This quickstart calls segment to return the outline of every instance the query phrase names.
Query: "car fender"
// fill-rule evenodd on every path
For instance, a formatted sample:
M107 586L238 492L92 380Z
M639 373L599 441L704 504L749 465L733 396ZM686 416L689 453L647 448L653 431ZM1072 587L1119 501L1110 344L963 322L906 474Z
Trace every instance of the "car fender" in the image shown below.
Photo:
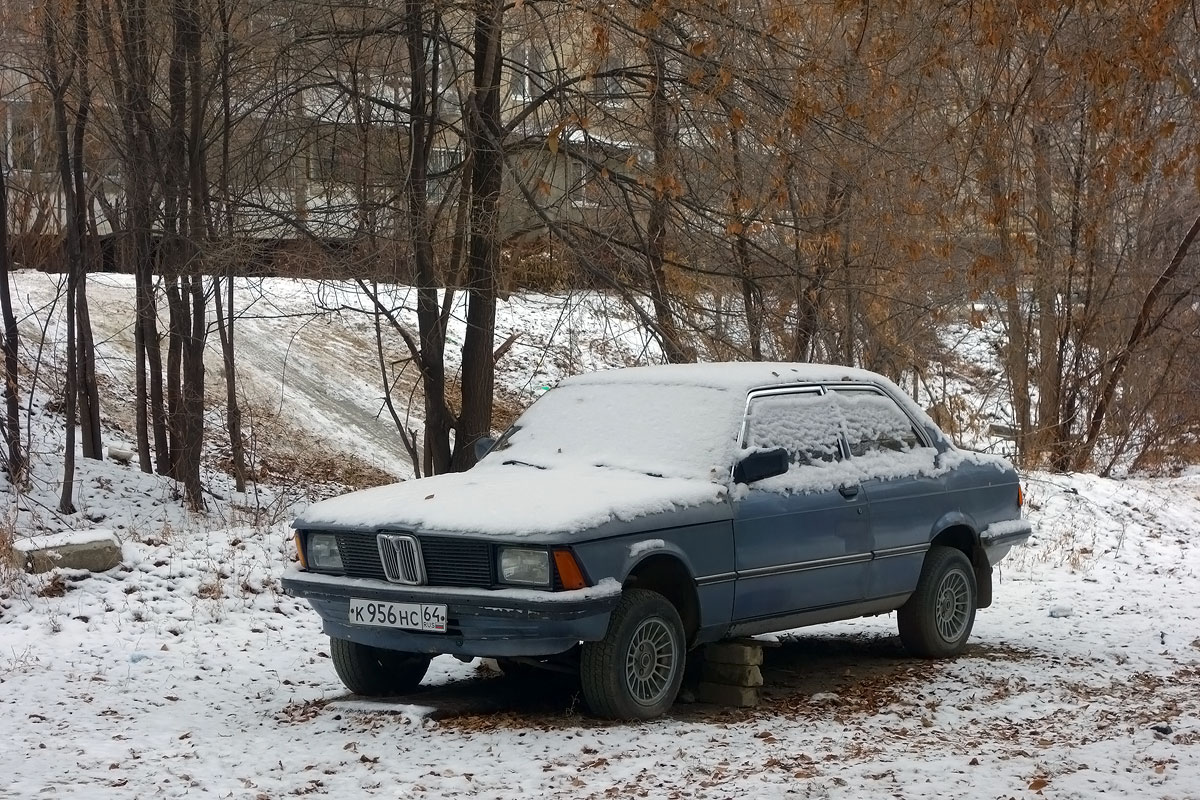
M955 509L944 514L935 521L929 532L929 541L931 542L941 533L953 527L967 527L971 532L973 543L978 546L979 540L979 527L973 517L959 509Z
M696 571L687 553L676 543L665 539L652 536L638 537L628 543L626 556L622 564L619 579L622 583L642 564L652 558L663 555L671 556L680 561L694 580Z
M723 508L707 510L703 518L689 517L685 525L666 525L578 543L572 546L591 581L610 576L624 586L629 585L632 575L649 572L643 586L658 591L676 602L687 628L690 618L700 639L710 640L727 627L731 618L734 598L734 572L736 561L732 523Z
M966 554L971 561L975 574L977 587L977 608L987 608L992 604L993 594L992 568L980 540L980 529L970 515L955 510L944 515L937 521L931 534L931 542L944 532L953 528L966 529L969 533L969 550ZM963 544L960 540L959 547Z

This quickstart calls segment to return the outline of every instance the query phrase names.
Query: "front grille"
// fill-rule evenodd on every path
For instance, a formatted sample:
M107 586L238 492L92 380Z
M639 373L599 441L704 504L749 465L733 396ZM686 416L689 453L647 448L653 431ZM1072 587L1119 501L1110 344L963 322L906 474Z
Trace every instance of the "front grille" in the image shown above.
M421 543L428 582L430 586L444 586L491 587L494 582L492 547L486 543L444 538L433 538L421 537Z
M336 539L346 576L387 580L380 558L376 535L369 535L338 533Z
M492 588L495 584L493 548L489 543L451 538L419 537L397 534L369 534L337 533L336 537L345 573L348 577L369 578L407 583L411 581L397 578L411 578L423 564L426 586L458 586L476 588ZM394 541L415 539L418 546L410 550L404 543L397 549ZM396 557L388 558L386 567L380 551ZM422 563L410 561L412 557L422 557Z

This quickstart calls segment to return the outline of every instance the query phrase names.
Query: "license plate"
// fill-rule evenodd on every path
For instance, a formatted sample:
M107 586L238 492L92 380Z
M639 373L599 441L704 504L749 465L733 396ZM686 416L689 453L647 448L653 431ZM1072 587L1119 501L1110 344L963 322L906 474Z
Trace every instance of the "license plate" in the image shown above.
M349 604L349 622L353 624L439 632L446 632L447 605L386 602L352 598Z

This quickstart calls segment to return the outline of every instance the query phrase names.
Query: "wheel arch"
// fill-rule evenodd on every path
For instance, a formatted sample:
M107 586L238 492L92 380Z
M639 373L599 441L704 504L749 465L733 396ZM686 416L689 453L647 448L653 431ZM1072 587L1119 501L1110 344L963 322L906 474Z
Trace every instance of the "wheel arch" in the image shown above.
M682 559L673 554L660 551L648 555L635 563L629 571L623 583L623 588L640 588L656 592L664 597L675 607L683 624L687 642L690 646L699 628L700 614L699 597L694 577Z
M980 542L978 532L972 527L964 522L957 522L941 529L932 539L931 546L942 546L954 548L963 553L971 562L976 582L977 608L987 608L992 604L993 588L992 567Z

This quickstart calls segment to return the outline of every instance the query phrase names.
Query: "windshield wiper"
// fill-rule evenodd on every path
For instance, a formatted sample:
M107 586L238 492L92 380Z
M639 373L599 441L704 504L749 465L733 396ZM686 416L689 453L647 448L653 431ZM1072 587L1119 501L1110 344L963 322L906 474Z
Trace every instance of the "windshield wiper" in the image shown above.
M546 470L545 466L538 465L523 461L514 459L510 459L502 462L502 465L520 465L542 470Z
M603 469L617 469L638 472L638 470L624 467L617 467L607 464L601 463L597 463L592 466ZM665 476L660 473L641 471L641 474L655 478L662 478Z

